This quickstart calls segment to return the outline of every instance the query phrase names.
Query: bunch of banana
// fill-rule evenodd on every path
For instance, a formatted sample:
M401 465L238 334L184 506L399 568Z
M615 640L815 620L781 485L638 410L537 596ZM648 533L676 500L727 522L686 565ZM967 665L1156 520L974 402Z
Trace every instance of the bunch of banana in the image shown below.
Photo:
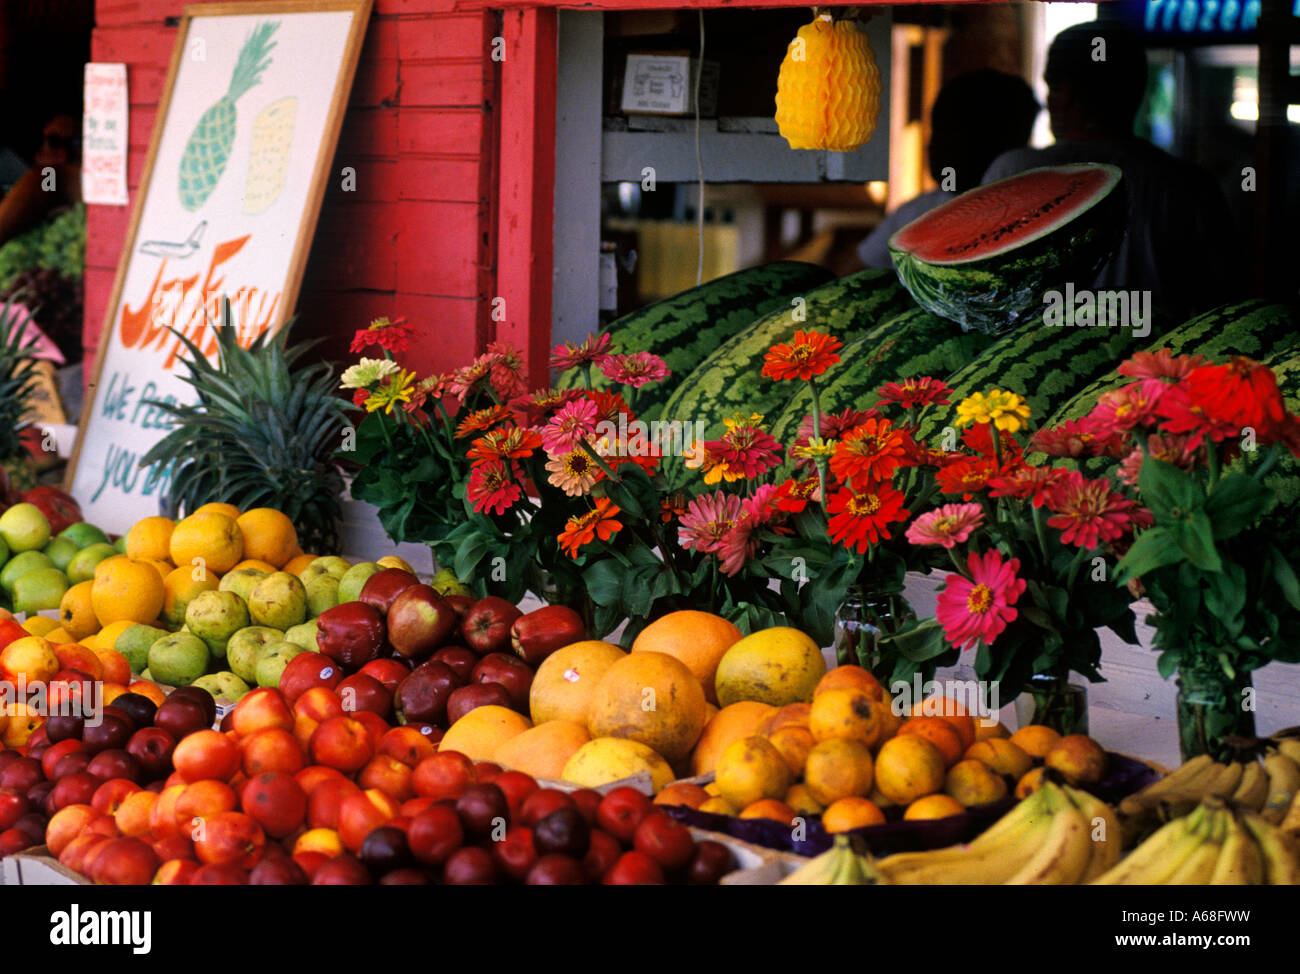
M1300 846L1275 826L1252 812L1235 810L1221 800L1210 797L1188 814L1168 822L1111 869L1093 881L1093 885L1295 885L1300 882Z
M1149 811L1171 807L1175 818L1182 817L1196 805L1208 797L1231 798L1241 785L1247 766L1241 762L1226 764L1216 762L1208 755L1201 755L1189 760L1168 775L1138 792L1123 799L1119 806L1120 813L1129 816L1137 816Z
M922 852L898 854L879 861L879 868L894 885L1066 885L1086 882L1108 871L1120 857L1121 829L1113 809L1090 794L1048 781L969 844Z
M1267 822L1277 824L1294 819L1296 828L1300 830L1300 810L1289 816L1289 810L1295 810L1300 799L1300 739L1287 738L1276 741L1277 750L1266 755L1262 765L1268 776L1266 800L1256 809Z
M830 850L812 859L778 882L779 885L864 885L887 884L887 880L871 858L855 853L847 835L837 835Z

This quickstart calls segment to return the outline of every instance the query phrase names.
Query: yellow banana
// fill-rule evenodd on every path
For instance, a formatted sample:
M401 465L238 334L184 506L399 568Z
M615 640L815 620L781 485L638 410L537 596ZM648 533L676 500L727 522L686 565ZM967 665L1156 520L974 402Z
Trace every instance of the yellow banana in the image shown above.
M1300 792L1298 792L1293 799L1288 811L1279 825L1280 829L1285 833L1300 840Z
M1166 823L1109 871L1093 881L1092 885L1152 885L1162 883L1200 843L1199 828L1207 810L1199 805L1191 814Z
M1261 807L1257 809L1265 820L1271 824L1279 824L1286 815L1300 790L1300 764L1287 755L1279 751L1266 755L1262 765L1267 777L1267 796Z
M1050 831L1042 845L1021 870L1005 881L1007 885L1073 885L1079 882L1088 866L1092 853L1089 823L1073 803L1066 801L1055 813Z
M1124 815L1135 815L1149 808L1155 807L1167 793L1182 789L1191 781L1215 764L1211 756L1203 754L1189 760L1169 774L1138 792L1122 800L1119 809Z
M1227 829L1227 834L1214 870L1209 879L1209 885L1261 885L1264 880L1264 860L1260 848L1251 835L1234 816L1230 816Z
M994 885L1002 883L1016 873L1041 845L1052 825L1053 817L1041 816L1029 822L1026 827L1004 834L1001 844L984 848L977 852L968 851L961 855L902 854L882 860L878 866L891 883L899 885Z
M1300 738L1282 738L1276 740L1276 744L1278 751L1300 765Z
M1226 833L1226 813L1221 810L1214 810L1203 822L1200 829L1201 843L1194 850L1169 876L1164 882L1168 885L1207 885L1214 871L1222 850L1222 841Z
M1122 854L1123 832L1117 814L1113 808L1088 792L1066 787L1066 793L1088 823L1091 846L1091 858L1079 882L1087 884L1113 867L1119 860Z
M1270 778L1263 765L1255 761L1246 764L1240 782L1231 796L1232 803L1250 811L1259 812L1270 795Z
M1234 762L1223 767L1201 797L1213 797L1228 798L1234 793L1241 781L1245 771L1245 765L1241 762Z
M779 885L868 885L881 882L883 878L870 860L855 853L847 836L837 835L831 850L811 859L780 881Z
M1265 868L1265 880L1268 885L1300 885L1300 852L1295 841L1259 816L1246 814L1244 824L1248 828L1258 844L1263 856Z

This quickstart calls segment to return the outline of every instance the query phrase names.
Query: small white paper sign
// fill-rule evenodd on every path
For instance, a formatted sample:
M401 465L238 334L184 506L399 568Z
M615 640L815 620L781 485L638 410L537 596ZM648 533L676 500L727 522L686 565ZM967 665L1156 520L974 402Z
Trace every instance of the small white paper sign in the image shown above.
M127 205L128 93L125 63L86 63L84 77L84 94L82 172L82 194L87 204Z

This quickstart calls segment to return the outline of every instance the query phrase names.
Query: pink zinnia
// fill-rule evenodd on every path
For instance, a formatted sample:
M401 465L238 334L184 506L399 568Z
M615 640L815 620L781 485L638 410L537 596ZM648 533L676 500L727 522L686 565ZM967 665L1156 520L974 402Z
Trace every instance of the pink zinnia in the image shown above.
M551 354L550 364L551 368L562 372L588 363L595 362L607 355L612 343L610 333L598 334L591 334L579 345L569 342L554 347Z
M543 447L550 457L562 456L572 452L595 431L597 416L597 405L590 400L582 399L567 403L555 413L550 422L540 430Z
M1162 348L1154 352L1138 352L1118 367L1118 372L1123 375L1139 379L1182 379L1194 369L1205 363L1205 359L1198 355L1174 356L1168 348Z
M1058 426L1037 431L1030 439L1030 446L1050 456L1066 458L1077 458L1081 456L1094 454L1092 443L1096 436L1082 420L1070 420Z
M521 489L510 477L505 463L500 460L490 460L473 467L466 489L466 495L477 513L489 512L501 515L521 497Z
M503 342L494 342L489 344L487 351L483 357L489 371L489 381L498 398L504 403L528 391L524 375L525 367L522 356L518 350Z
M912 544L919 545L939 544L948 549L967 540L973 531L983 524L983 513L978 504L947 504L919 516L906 531L906 537Z
M990 646L995 639L1018 614L1012 606L1026 589L1026 582L1016 576L1020 566L1018 559L1002 560L1002 556L995 548L982 556L973 551L968 555L968 563L971 579L955 574L947 574L944 587L938 596L935 614L949 642L961 651L981 641Z
M874 408L864 410L846 409L838 413L823 413L820 420L820 435L825 440L837 439L845 433L862 425L868 420L882 417L881 412ZM811 414L805 416L799 427L796 445L806 445L814 433Z
M1112 542L1118 540L1135 526L1149 523L1149 514L1135 502L1111 490L1108 480L1089 480L1077 471L1069 471L1048 499L1049 506L1055 513L1046 523L1060 530L1062 542L1087 550L1095 549L1101 541Z
M718 491L711 495L700 495L691 501L685 514L680 517L679 542L683 548L696 550L705 553L719 552L726 536L744 515L743 505L739 497Z
M728 429L720 440L704 442L704 446L709 456L724 464L728 470L740 473L745 479L751 479L780 465L781 446L770 434L758 427L747 425L735 425Z
M1125 433L1140 425L1146 425L1155 422L1155 411L1160 398L1171 386L1157 379L1144 379L1117 389L1109 390L1101 394L1096 404L1084 420L1085 427L1093 433L1095 440L1105 440L1117 433Z
M1188 435L1152 434L1147 438L1147 445L1150 455L1185 470L1191 470L1197 465L1200 455L1200 448ZM1120 463L1117 474L1120 481L1131 486L1136 486L1145 454L1141 449L1137 447Z
M610 381L638 388L648 383L663 381L671 374L663 360L649 351L623 355L607 355L600 360L599 364L602 372Z
M716 552L720 560L723 573L731 577L739 573L746 559L754 557L758 548L758 541L752 537L755 531L770 521L774 513L775 497L779 490L778 486L769 484L760 486L752 496L742 501L742 517L722 539Z

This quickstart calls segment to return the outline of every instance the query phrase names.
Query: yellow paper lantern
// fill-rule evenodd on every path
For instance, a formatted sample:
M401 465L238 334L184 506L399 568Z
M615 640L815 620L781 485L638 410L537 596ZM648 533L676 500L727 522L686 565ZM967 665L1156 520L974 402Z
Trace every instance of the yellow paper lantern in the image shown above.
M876 126L880 110L881 74L865 34L851 21L833 22L829 14L822 14L800 29L790 44L779 71L775 118L780 132L792 149L816 149L836 151L855 151L869 140Z

